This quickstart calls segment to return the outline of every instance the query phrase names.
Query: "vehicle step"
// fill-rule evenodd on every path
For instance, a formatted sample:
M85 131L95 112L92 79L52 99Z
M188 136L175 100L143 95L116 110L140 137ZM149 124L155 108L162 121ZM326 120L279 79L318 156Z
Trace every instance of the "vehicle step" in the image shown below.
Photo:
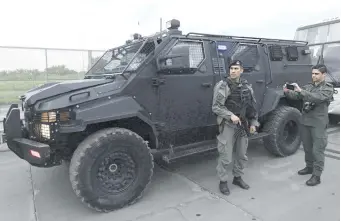
M217 148L216 142L209 141L211 142L208 144L202 145L195 147L187 148L178 148L176 149L181 149L162 156L163 161L167 162L165 163L170 163L173 161L196 154L198 154L208 152L216 149L216 146ZM249 140L254 140L262 138L267 136L270 134L263 132L259 133L258 133L249 137Z
M265 132L261 132L256 134L255 134L249 137L249 140L254 140L258 139L263 138L270 135L271 134L269 134Z
M217 148L216 144L211 144L209 145L199 146L199 147L178 151L164 155L162 157L163 161L167 162L165 163L170 163L178 159L179 159L196 154L204 153L213 150Z

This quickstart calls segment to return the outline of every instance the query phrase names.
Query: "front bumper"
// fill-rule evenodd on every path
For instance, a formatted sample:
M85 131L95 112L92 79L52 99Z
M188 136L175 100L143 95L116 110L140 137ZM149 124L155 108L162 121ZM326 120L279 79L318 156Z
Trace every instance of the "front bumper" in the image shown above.
M24 129L20 117L20 110L17 105L11 105L11 106L6 116L3 121L3 126L5 135L5 139L7 143L8 148L13 152L19 157L34 166L41 167L50 167L56 165L54 158L51 153L51 147L47 144L28 139L25 135Z

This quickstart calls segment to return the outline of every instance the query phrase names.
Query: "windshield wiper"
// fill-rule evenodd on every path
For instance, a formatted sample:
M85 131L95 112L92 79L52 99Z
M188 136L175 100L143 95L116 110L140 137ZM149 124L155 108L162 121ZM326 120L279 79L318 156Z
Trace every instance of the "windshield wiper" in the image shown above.
M107 79L114 79L116 78L116 74L101 74L97 72L97 73L89 75L85 75L84 79L88 79L92 77L97 78L101 78L105 77Z
M127 80L127 77L123 74L125 73L119 73L115 71L110 71L108 72L95 72L94 74L90 75L86 75L85 77L89 76L90 77L99 77L99 78L104 76L106 78L111 79L115 79L117 75L121 75L122 76Z

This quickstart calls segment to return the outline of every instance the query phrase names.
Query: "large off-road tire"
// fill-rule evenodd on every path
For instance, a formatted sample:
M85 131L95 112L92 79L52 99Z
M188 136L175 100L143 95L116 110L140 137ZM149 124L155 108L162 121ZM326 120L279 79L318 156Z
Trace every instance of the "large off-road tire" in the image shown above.
M297 151L300 146L301 142L300 131L300 123L301 113L295 108L287 106L281 106L272 112L267 121L264 125L263 130L271 135L263 138L264 145L267 150L273 155L281 157L285 157L293 154Z
M329 114L329 124L333 126L335 126L339 124L340 122L340 115L333 114Z
M91 208L101 212L109 212L135 203L142 195L148 184L150 183L153 172L154 164L152 154L147 142L142 139L139 135L129 130L120 128L110 128L98 131L86 138L77 148L72 157L69 170L70 180L74 191L81 201Z

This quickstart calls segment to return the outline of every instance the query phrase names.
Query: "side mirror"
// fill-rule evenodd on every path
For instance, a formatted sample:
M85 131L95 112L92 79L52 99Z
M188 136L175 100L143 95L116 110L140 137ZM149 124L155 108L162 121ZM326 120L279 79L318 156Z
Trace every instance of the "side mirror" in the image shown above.
M166 72L168 73L172 73L176 72L180 73L186 71L191 71L190 62L190 54L189 47L185 45L175 45L171 50L169 54L162 56L157 59L158 73Z

